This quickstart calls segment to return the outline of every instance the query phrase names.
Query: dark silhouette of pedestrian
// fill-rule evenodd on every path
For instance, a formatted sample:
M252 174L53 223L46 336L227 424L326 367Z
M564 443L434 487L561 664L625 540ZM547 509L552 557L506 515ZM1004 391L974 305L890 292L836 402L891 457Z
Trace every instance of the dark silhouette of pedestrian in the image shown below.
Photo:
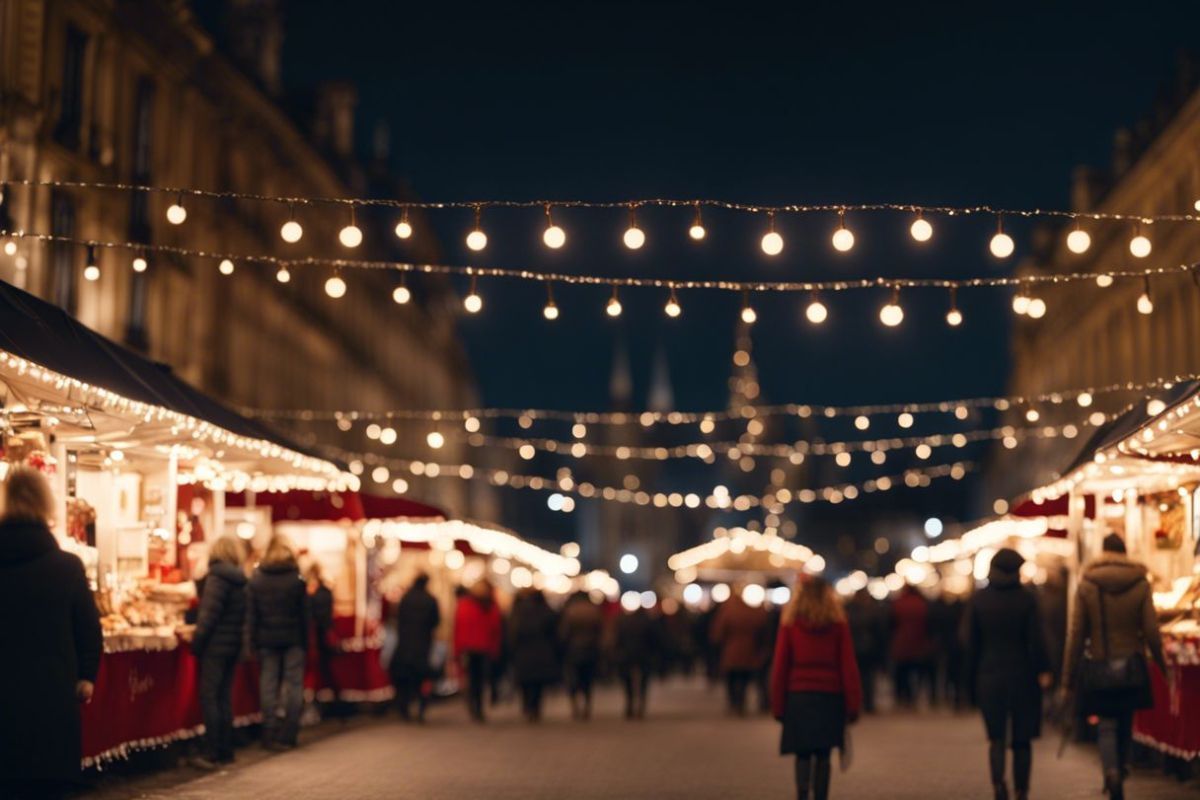
M879 673L886 664L889 626L887 609L864 589L857 592L845 606L845 612L850 628L863 688L863 708L866 713L874 713L876 709L876 689Z
M1131 745L1134 712L1154 706L1147 652L1165 675L1167 669L1146 567L1128 558L1122 537L1111 533L1103 540L1103 553L1086 568L1077 587L1063 668L1066 691L1076 696L1080 714L1099 716L1098 741L1106 791L1111 800L1123 800L1123 791Z
M846 747L845 726L857 720L861 706L861 681L855 657L852 636L842 608L830 586L822 578L805 576L797 585L792 598L783 613L772 667L771 704L773 715L783 723L780 754L795 756L795 781L798 800L825 800L829 794L831 778L831 751Z
M333 669L333 662L339 648L339 643L334 624L334 598L332 590L325 584L319 563L312 563L307 572L307 584L317 656L318 671L325 689L331 693L332 697L330 708L341 712L340 699L340 686Z
M102 652L102 635L97 611L82 563L76 556L61 551L48 526L54 514L54 499L46 479L34 469L19 466L11 468L4 486L4 512L0 524L0 608L4 609L4 637L9 649L0 660L0 795L5 798L56 798L79 780L81 757L80 703L90 702Z
M562 613L560 624L560 638L563 645L567 684L573 718L586 720L591 717L593 701L593 690L600 659L604 623L603 612L587 593L580 591L571 596Z
M929 682L930 664L933 648L929 630L929 604L914 585L905 585L892 603L891 612L892 637L889 652L892 663L896 704L901 707L910 708L915 706L921 685Z
M745 715L748 689L758 672L771 657L768 649L769 636L768 627L770 622L768 612L762 607L751 607L742 599L740 591L734 591L730 598L718 610L713 621L712 640L720 649L720 669L726 680L727 695L730 712L739 715Z
M503 632L502 616L495 598L492 585L487 580L480 580L471 587L469 591L459 597L455 615L454 648L466 680L468 710L472 719L477 722L485 722L484 693L490 681L492 668L501 655Z
M558 617L549 606L543 593L535 588L522 590L515 601L509 618L508 633L513 674L521 693L523 714L529 722L541 721L543 693L546 687L559 679L561 675L558 653Z
M428 590L429 576L421 572L415 577L411 586L399 602L395 615L396 646L389 666L400 714L404 720L411 720L413 701L417 703L416 721L424 722L428 701L425 684L434 677L431 662L434 636L442 618L437 601Z
M306 585L300 573L295 553L290 543L282 537L275 535L268 544L265 554L249 583L248 602L249 636L260 663L260 700L262 716L262 742L268 750L291 749L297 744L303 701L304 678L310 627L310 613Z
M1006 765L1006 747L1012 751L1013 786L1017 800L1026 800L1029 796L1032 765L1032 741L1040 735L1042 715L1042 690L1051 686L1052 678L1036 594L1021 584L1020 569L1025 560L1014 550L1005 547L997 552L991 562L988 585L973 595L963 620L962 635L967 655L968 691L982 712L989 743L989 770L996 800L1007 800Z
M639 608L635 611L623 613L615 620L612 631L611 660L619 675L624 689L625 699L625 718L630 719L640 719L646 716L649 681L659 663L663 649L664 635L663 620L658 619L647 609Z
M192 762L203 769L214 769L220 764L234 761L232 694L234 674L245 645L245 627L247 611L247 580L244 570L244 546L238 538L225 534L212 543L208 555L208 568L199 602L196 626L192 635L192 649L199 662L199 699L205 727L203 754Z

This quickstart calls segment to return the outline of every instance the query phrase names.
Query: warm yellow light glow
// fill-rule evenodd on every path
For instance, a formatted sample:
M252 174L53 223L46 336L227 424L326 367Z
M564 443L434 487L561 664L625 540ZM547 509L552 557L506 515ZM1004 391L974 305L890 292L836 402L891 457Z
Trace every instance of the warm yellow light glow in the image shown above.
M933 229L931 224L922 217L918 217L910 227L910 234L915 241L922 242L926 242L930 240L933 234Z
M1113 276L1106 274L1100 274L1096 276L1096 283L1099 287L1104 288L1112 286L1114 282Z
M698 221L689 228L689 237L695 241L700 241L704 239L706 235L706 229Z
M1015 245L1013 239L1006 233L999 231L990 240L989 247L991 254L997 258L1006 258L1012 255L1015 249Z
M846 252L852 249L855 242L855 238L852 232L848 229L844 227L840 227L832 234L832 243L834 248L841 252Z
M908 412L903 412L898 416L897 421L898 426L905 429L911 428L913 425L915 420L912 414Z
M548 301L543 310L544 317L548 320L556 320L559 316L559 310L553 300Z
M1143 292L1139 297L1137 301L1137 308L1138 312L1144 315L1152 314L1154 310L1154 304L1148 292Z
M783 249L784 243L782 236L778 233L774 231L770 231L762 237L761 244L761 248L764 253L771 256L775 256L781 253Z
M326 281L324 286L326 294L331 298L338 299L345 295L347 288L345 281L340 276L335 274Z
M280 233L282 240L288 243L295 243L301 240L303 233L303 229L300 223L294 220L289 220L281 226Z
M227 276L233 274L235 270L235 266L233 261L227 258L226 259L222 259L218 266L218 269L221 274Z
M282 284L285 284L289 282L291 278L289 270L285 267L280 267L277 271L275 276L277 281Z
M363 234L360 228L352 222L340 230L339 235L339 241L344 247L353 248L360 246L363 240Z
M379 435L379 441L385 445L392 445L397 441L398 437L397 431L391 427L387 427L380 430Z
M1077 228L1069 233L1066 240L1067 247L1072 252L1078 254L1084 253L1090 248L1091 242L1091 237L1086 231Z
M633 223L624 231L623 240L624 245L629 249L634 250L640 249L645 243L645 233Z
M18 249L16 242L10 239L4 243L4 254L11 257L17 253Z
M100 270L98 266L94 264L88 264L83 271L84 279L90 282L96 282L100 277Z
M396 237L405 240L409 239L413 234L413 226L403 217L400 222L398 222L394 229L394 233Z
M145 257L139 255L135 257L132 262L132 268L134 271L139 273L144 272L148 269L148 263Z
M961 325L963 321L963 316L960 310L956 308L952 308L947 313L946 318L947 324L953 327L957 327Z
M672 295L665 305L664 310L669 317L676 318L680 316L682 312L681 306L673 294Z
M1013 311L1019 315L1023 315L1028 313L1031 300L1024 292L1024 290L1019 290L1017 294L1013 297L1012 304Z
M166 213L166 217L169 222L174 225L180 225L187 219L187 212L181 203L177 202L168 207Z
M1152 245L1150 240L1144 235L1139 233L1130 240L1129 247L1129 251L1134 257L1141 258L1147 257L1152 252Z
M879 317L882 323L889 327L895 327L901 324L904 318L904 313L902 308L897 302L893 301L883 306L880 311Z
M433 449L439 449L443 447L445 443L445 437L438 431L432 431L427 435L426 439L428 446Z
M473 290L465 297L463 303L464 308L468 313L475 314L481 311L483 304L482 297Z
M754 308L748 305L741 310L741 318L744 323L749 324L755 323L757 319L757 314Z
M826 321L828 315L828 311L825 305L818 299L814 298L809 304L806 309L806 317L808 321L814 324L821 324Z
M412 298L411 290L405 285L402 284L394 288L392 295L394 302L401 305L409 303Z
M854 424L857 429L865 431L870 427L870 418L865 415L858 415L855 419Z
M543 234L543 240L545 245L552 249L558 249L564 246L566 239L566 235L564 229L557 225L551 224L545 230Z
M1040 298L1030 298L1026 314L1033 319L1040 319L1047 313L1047 306L1044 300Z
M620 316L622 312L622 305L614 293L614 296L610 298L606 306L606 314L610 317L615 318Z
M1089 407L1092 405L1094 399L1092 394L1087 392L1082 392L1077 396L1076 400L1079 406L1084 408Z

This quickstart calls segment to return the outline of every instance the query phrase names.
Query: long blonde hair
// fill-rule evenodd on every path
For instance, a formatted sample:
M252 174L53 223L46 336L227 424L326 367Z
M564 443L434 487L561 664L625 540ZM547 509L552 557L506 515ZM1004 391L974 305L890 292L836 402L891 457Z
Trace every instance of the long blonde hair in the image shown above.
M783 624L790 624L797 621L803 621L815 627L822 627L846 620L842 607L831 586L823 578L816 576L806 576L799 580L793 590L792 596L782 615Z
M49 523L54 516L54 497L48 481L42 473L35 469L25 466L15 466L10 470L4 485L4 499L3 518L15 521Z
M236 566L241 566L245 558L245 550L241 540L234 536L226 534L215 540L210 547L208 555L209 563L224 562Z
M271 537L260 563L266 566L273 566L285 564L296 564L297 558L293 545L286 537L279 535Z

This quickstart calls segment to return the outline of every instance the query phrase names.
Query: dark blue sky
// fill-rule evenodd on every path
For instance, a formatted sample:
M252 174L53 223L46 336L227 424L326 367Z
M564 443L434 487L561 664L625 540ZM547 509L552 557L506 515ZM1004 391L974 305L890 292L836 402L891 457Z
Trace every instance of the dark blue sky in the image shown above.
M394 163L424 200L565 198L607 200L654 196L702 196L750 202L894 202L1067 207L1072 167L1083 162L1107 167L1114 131L1146 115L1196 31L1196 13L1180 14L1185 4L1037 4L805 3L585 2L439 3L289 4L285 75L295 88L338 77L358 84L364 144L376 119L391 125ZM624 318L615 326L603 316L604 290L564 287L556 293L563 317L551 327L541 318L543 287L489 281L484 313L461 326L487 405L589 409L605 407L613 344L622 335L630 345L641 404L656 348L665 348L679 408L723 407L739 297L687 294L682 319L669 322L660 311L666 297L647 291L626 293ZM992 220L938 219L934 243L914 247L903 215L879 213L851 218L859 242L850 256L834 257L828 239L836 221L832 216L781 219L788 243L783 257L770 263L757 249L762 221L734 213L708 213L709 239L698 248L686 238L686 211L649 212L641 219L650 242L635 255L620 246L623 212L576 210L555 215L571 237L565 250L552 254L540 245L541 214L533 211L488 214L484 222L492 240L483 263L609 274L794 279L836 276L969 276L998 272L985 250ZM875 317L884 295L857 293L831 299L831 321L818 331L803 321L801 297L770 297L760 301L755 349L765 401L855 403L938 399L1004 392L1007 371L1008 297L984 289L959 298L967 320L959 331L946 328L944 293L912 293L902 329L885 332ZM449 263L470 263L463 241L470 215L438 211L434 216ZM1027 251L1028 228L1014 223L1019 255Z

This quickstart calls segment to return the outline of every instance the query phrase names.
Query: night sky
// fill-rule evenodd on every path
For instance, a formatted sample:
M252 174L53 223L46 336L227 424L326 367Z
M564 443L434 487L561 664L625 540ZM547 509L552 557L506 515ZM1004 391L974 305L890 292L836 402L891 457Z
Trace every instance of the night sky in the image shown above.
M1138 3L1099 13L1097 4L953 4L723 4L715 12L696 2L439 3L389 4L287 3L286 81L297 91L327 79L348 79L360 88L359 138L365 151L377 120L391 126L393 164L425 200L715 198L766 204L888 202L1068 208L1071 171L1079 163L1108 166L1114 131L1147 116L1196 29L1175 4L1162 14ZM607 274L778 279L987 275L1007 270L986 254L993 219L935 219L934 242L918 248L908 236L909 215L881 212L850 217L858 242L849 256L835 254L829 244L834 215L780 218L788 247L773 261L758 250L764 219L731 212L705 212L709 238L699 247L686 238L690 212L670 209L641 214L648 246L634 254L622 247L623 211L575 210L555 213L570 239L559 253L542 247L540 210L485 214L491 242L483 258L469 259L463 238L471 222L469 212L433 212L447 261ZM495 281L481 285L487 308L461 325L485 405L605 410L614 345L622 338L631 352L638 408L643 406L654 354L664 349L679 409L724 408L739 297L707 293L684 293L681 319L665 318L662 292L629 290L619 324L604 318L605 289L560 287L555 294L563 315L551 328L539 313L545 297L542 286ZM980 289L959 297L967 322L957 331L944 325L945 292L911 292L903 299L908 318L899 330L885 330L876 319L883 292L829 297L830 321L818 330L803 320L804 297L784 295L759 298L754 350L765 402L862 403L931 400L1004 393L1007 378L1008 294ZM924 513L971 514L980 500L960 488L893 493L884 502ZM1019 257L1028 251L1030 227L1012 221ZM854 432L830 428L833 439Z

